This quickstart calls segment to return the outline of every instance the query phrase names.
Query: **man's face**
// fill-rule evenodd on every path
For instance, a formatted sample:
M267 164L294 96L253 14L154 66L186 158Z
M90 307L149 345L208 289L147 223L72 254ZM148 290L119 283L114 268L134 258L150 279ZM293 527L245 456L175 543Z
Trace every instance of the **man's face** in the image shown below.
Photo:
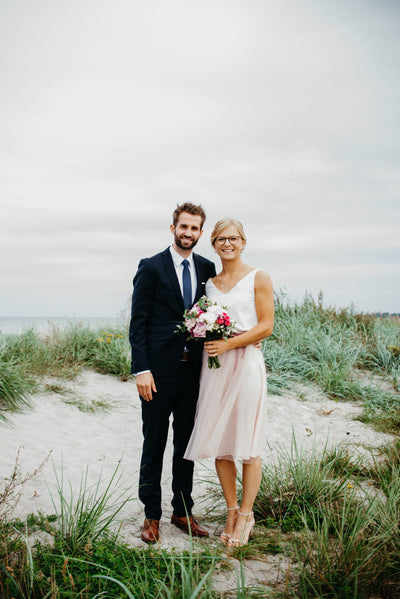
M191 214L183 211L179 216L176 226L172 225L170 227L172 234L173 232L175 245L183 250L192 250L197 243L203 231L201 228L201 216Z

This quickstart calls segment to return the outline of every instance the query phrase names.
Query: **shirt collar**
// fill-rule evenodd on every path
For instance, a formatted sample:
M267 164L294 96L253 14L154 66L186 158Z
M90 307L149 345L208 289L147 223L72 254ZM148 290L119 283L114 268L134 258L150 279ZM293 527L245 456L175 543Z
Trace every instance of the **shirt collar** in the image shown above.
M178 268L181 266L182 261L184 258L174 249L172 245L171 245L169 249L171 254L172 259L175 267ZM186 258L189 262L189 266L193 268L194 264L193 257L193 252L191 252L189 256Z

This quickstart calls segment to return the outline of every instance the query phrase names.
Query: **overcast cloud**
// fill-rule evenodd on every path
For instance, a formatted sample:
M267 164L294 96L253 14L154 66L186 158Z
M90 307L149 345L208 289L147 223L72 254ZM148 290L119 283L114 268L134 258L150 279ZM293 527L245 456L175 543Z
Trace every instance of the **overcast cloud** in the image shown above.
M400 312L399 157L399 41L400 3L395 0L151 0L71 0L67 2L3 0L0 5L0 282L0 316L116 316L128 306L132 279L140 258L164 249L171 241L169 226L174 207L185 200L203 204L207 212L206 228L197 250L213 259L208 237L215 221L226 215L243 221L248 238L245 261L269 271L276 289L284 288L293 300L323 290L327 303L342 307L352 304L359 310Z

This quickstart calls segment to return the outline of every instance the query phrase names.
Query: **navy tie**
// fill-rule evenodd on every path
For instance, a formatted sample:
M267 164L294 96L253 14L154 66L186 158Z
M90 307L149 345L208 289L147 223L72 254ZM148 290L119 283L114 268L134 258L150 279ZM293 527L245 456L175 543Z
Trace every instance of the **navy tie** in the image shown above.
M183 283L183 297L185 309L189 309L192 304L192 295L191 278L189 268L189 263L187 259L184 259L181 264L183 265L183 275L182 279Z

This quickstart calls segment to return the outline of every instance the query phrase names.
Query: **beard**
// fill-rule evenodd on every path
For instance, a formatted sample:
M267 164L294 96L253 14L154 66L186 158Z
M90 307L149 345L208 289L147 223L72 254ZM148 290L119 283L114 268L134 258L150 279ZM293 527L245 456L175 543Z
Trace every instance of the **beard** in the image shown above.
M195 239L187 240L186 246L180 238L185 236L178 237L175 233L174 236L174 240L177 247L184 250L190 250L194 248L197 243L199 239L199 238Z

